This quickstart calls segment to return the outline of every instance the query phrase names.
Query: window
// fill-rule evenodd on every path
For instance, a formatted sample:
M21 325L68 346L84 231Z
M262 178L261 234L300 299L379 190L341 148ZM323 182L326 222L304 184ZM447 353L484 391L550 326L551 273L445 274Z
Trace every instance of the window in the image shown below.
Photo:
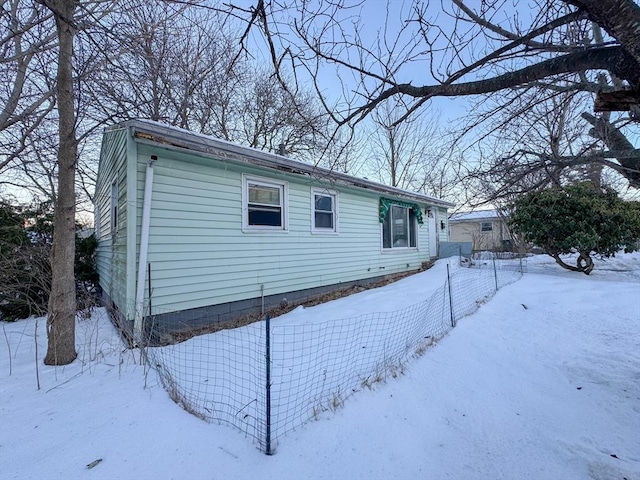
M101 237L101 218L100 205L98 200L94 205L94 232L95 238L99 240Z
M328 190L312 189L312 210L311 214L312 222L312 233L338 233L337 208L337 192Z
M264 230L287 231L286 203L287 198L287 186L286 182L282 182L254 177L243 176L243 230L256 231Z
M416 215L412 208L396 205L392 205L387 215L385 216L382 227L383 249L406 248L415 248L417 245Z
M492 223L490 222L482 222L481 225L481 232L491 232L492 230Z
M113 236L117 233L118 213L118 189L117 180L114 180L111 186L110 216L110 231Z

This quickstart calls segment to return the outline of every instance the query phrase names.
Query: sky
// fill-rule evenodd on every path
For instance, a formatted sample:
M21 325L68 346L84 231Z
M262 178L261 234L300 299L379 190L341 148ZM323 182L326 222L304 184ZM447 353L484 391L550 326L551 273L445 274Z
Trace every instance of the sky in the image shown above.
M634 253L599 262L591 276L564 271L548 256L529 257L524 278L502 288L473 314L459 320L456 328L406 364L402 374L358 391L334 411L329 411L280 438L274 456L263 455L248 437L230 427L202 421L172 402L154 373L141 366L138 351L125 349L102 308L77 321L78 360L63 368L42 365L46 344L43 318L0 324L0 470L2 479L157 479L386 479L390 478L583 480L640 479L640 254ZM410 293L424 291L443 282L443 260L436 267L393 284L313 307L295 310L277 322L312 322L351 313L400 308L403 302L417 301Z
M445 79L446 61L459 53L453 71L478 59L506 43L479 35L471 43L466 44L479 29L473 23L461 21L456 24L451 14L455 7L448 2L425 2L425 20L432 25L428 31L429 38L434 39L440 30L440 35L433 45L428 45L421 37L415 22L406 23L408 18L417 18L412 8L416 2L406 1L369 0L365 2L349 1L340 3L352 8L340 8L336 16L348 36L358 35L364 45L370 48L373 53L362 60L353 49L344 48L340 53L340 58L352 64L385 76L380 63L373 59L378 51L377 38L383 39L383 52L390 46L394 51L393 61L401 63L393 74L399 83L411 83L415 86L438 84L429 71L434 70L441 80ZM471 96L455 98L434 98L425 103L414 115L439 124L441 135L452 129L458 137L466 124L491 107L491 101L483 105L477 104L484 97ZM474 143L503 120L500 113L490 121L486 121L458 139L454 149L455 155L464 161L466 168L472 169L506 152L516 141L516 136L506 139L505 135L485 139L480 150ZM365 103L363 95L378 84L377 80L367 79L363 88L356 73L342 66L325 63L316 76L320 91L332 102L341 102L350 97L356 106ZM537 19L545 2L505 1L486 3L491 5L486 14L490 20L512 31L525 30L535 21L539 27L545 19ZM507 70L520 67L531 61L518 58L504 61L492 68L480 67L459 81L473 81L500 74ZM282 14L284 26L272 21L270 28L273 32L279 29L286 41L295 44L299 42L297 34L286 31L293 23L295 9L288 3L289 10ZM270 63L268 50L261 35L254 28L248 48L258 61ZM550 150L543 127L540 139L535 133L525 145L529 148ZM363 145L369 143L367 136L372 128L370 117L363 122L358 134ZM627 182L621 179L614 186L630 199L636 199L640 193L636 190L626 191ZM452 35L454 30L459 37L456 42L457 52L449 48L445 51L444 35ZM303 2L312 10L326 12L329 2ZM586 135L572 143L572 152L593 141ZM339 37L340 30L331 28L321 36L326 42ZM313 24L316 29L327 23L327 15L315 15ZM304 81L305 75L303 69L298 69L299 84L312 88L311 80ZM626 133L634 144L639 140L637 129L627 128ZM358 175L377 175L363 167L350 173ZM469 1L465 3L477 12L481 10L480 2ZM592 113L592 99L586 98L584 110ZM466 195L457 192L455 199L449 199L462 204ZM360 164L365 166L368 153L365 147ZM450 136L436 140L451 143L454 137ZM253 5L253 1L242 1L243 6ZM413 42L416 46L409 51L405 48ZM412 56L411 61L401 61L406 55ZM408 28L405 32L398 34L403 26ZM499 95L490 96L500 102ZM286 48L280 46L278 55ZM571 154L566 148L562 154ZM524 126L517 132L525 132ZM275 42L279 48L277 36Z
M362 43L368 48L375 49L378 38L385 40L389 46L397 42L395 60L402 58L403 44L410 44L416 38L415 29L408 29L399 37L399 33L407 18L412 16L411 10L414 2L405 0L392 1L382 0L369 0L365 2L353 1L344 2L345 8L339 9L338 18L348 36L359 35ZM326 64L316 77L322 93L331 101L338 102L344 95L353 96L358 79L346 69ZM469 99L437 98L430 101L423 110L424 114L431 115L444 123L458 119L464 114L469 105ZM433 84L429 71L429 63L423 54L421 59L416 57L410 62L403 64L396 74L401 83L411 82L415 85ZM255 30L250 35L249 53L259 62L267 64L271 62L268 48L265 44L263 36ZM438 4L428 6L428 14L435 24L448 33L452 32L455 26L453 20L442 12ZM255 1L232 2L243 7L254 6ZM316 25L321 25L326 18L321 16L315 18ZM283 31L287 40L295 39L295 35ZM313 88L313 83L309 80L301 83L308 88ZM358 58L354 49L349 55L352 61ZM413 53L424 52L424 44ZM359 24L357 29L351 27L355 21ZM290 16L286 25L291 25L292 21ZM313 9L314 2L306 3ZM378 72L379 68L374 66L373 71ZM291 15L289 10L285 16ZM325 39L331 35L325 35Z
M357 20L359 24L358 32L366 45L374 45L376 37L384 27L388 8L390 13L390 22L385 36L390 45L396 40L396 33L414 2L402 0L388 2L384 0L369 0L365 2L352 1L344 3L357 5L353 9L342 11L345 17L352 16L342 24L349 25L349 20ZM436 122L445 129L454 126L469 119L475 108L474 103L476 99L468 97L455 99L447 98L432 99L419 111L419 115L429 122ZM325 93L330 101L337 101L345 89L349 96L355 96L357 105L363 102L355 93L356 88L353 77L342 69L338 74L332 66L321 69L317 78L321 91ZM397 77L402 82L411 82L415 85L434 84L429 74L428 62L422 57L404 65L398 70ZM528 23L535 11L530 2L497 2L503 10L495 17L498 22L508 20L515 14L521 22ZM444 33L450 34L454 30L455 26L451 17L442 12L442 6L450 3L430 2L426 15L433 24L433 30L441 28ZM263 40L257 29L253 29L249 36L248 51L257 63L270 64L270 59ZM349 173L362 177L367 176L373 179L380 170L355 166ZM488 48L480 40L472 47L468 47L462 51L473 51L477 57ZM479 159L477 151L467 149L463 157L465 162L472 164ZM354 165L364 165L371 154L366 148L359 156L361 161L350 162ZM230 3L246 8L255 4L254 0L238 0ZM397 41L399 46L411 41L416 35L406 34ZM458 191L455 198L446 198L461 204L465 199L462 191ZM22 192L12 189L7 191L25 201L28 197ZM419 42L415 53L425 53L426 49L424 43ZM91 152L86 151L85 156L97 157L99 150L94 148ZM485 151L489 158L495 153L491 143ZM627 198L638 198L639 192L627 192ZM310 80L301 75L302 84L311 87ZM361 131L362 143L369 144L366 133ZM84 213L82 220L90 221L90 214ZM238 34L244 30L244 24L237 27ZM477 2L468 2L472 7L478 7ZM464 147L467 145L464 140L459 146ZM637 141L637 134L630 139ZM470 80L477 78L470 74ZM385 181L384 177L374 179ZM286 38L294 38L289 33ZM440 52L434 56L439 59ZM443 66L436 64L436 69ZM401 54L395 58L402 58ZM474 137L475 133L467 141Z

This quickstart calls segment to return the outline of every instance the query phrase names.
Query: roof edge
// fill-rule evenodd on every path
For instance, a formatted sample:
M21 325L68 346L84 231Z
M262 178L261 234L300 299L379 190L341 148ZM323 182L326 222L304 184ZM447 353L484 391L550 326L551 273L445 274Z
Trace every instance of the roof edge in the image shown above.
M145 143L152 143L171 148L192 151L222 158L235 163L248 163L256 166L286 171L291 173L306 174L324 180L333 181L340 184L400 197L447 208L454 207L454 203L426 195L382 184L309 164L279 155L240 145L210 136L149 120L133 119L108 127L105 131L126 127L131 129L130 133L135 140Z

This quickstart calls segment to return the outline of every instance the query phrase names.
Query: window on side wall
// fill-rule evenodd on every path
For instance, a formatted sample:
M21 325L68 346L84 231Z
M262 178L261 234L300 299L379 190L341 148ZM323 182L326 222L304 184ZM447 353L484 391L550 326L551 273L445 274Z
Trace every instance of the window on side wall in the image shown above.
M286 206L287 198L287 183L269 179L256 177L243 176L243 230L250 231L287 231L287 226Z
M413 248L417 247L417 237L416 218L413 209L406 207L396 205L392 205L384 219L382 227L383 249L390 249Z
M100 240L101 238L101 213L100 209L99 200L94 204L94 235L96 239Z
M118 192L118 187L117 180L114 180L111 186L110 212L110 232L113 236L117 233L118 227Z
M492 223L490 222L482 222L481 225L481 231L484 232L491 232L492 230Z
M330 190L312 189L311 193L312 199L311 225L313 233L338 233L338 219L337 215L338 203L338 197L337 192Z

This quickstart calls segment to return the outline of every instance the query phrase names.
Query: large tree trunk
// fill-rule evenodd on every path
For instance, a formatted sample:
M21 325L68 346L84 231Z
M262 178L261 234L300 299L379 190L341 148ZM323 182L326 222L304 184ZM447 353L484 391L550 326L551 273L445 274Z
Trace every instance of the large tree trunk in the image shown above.
M585 10L590 19L605 29L607 33L617 40L622 45L625 50L635 58L636 62L640 63L640 7L632 0L564 0L567 2Z
M621 131L608 121L607 117L596 117L590 113L584 112L581 116L594 127L589 132L592 137L601 141L606 145L609 150L628 154L628 156L624 156L618 155L617 160L622 167L620 171L628 180L631 186L636 188L640 188L640 149L635 149L633 145Z
M74 14L77 4L76 0L53 0L49 5L55 16L59 45L57 76L57 99L59 119L58 188L55 206L55 218L52 254L52 288L49 303L47 324L48 348L44 362L48 365L64 365L72 362L77 356L75 348L75 320L76 306L74 268L75 244L75 174L77 154L77 141L76 137L72 63L75 28L73 21Z

